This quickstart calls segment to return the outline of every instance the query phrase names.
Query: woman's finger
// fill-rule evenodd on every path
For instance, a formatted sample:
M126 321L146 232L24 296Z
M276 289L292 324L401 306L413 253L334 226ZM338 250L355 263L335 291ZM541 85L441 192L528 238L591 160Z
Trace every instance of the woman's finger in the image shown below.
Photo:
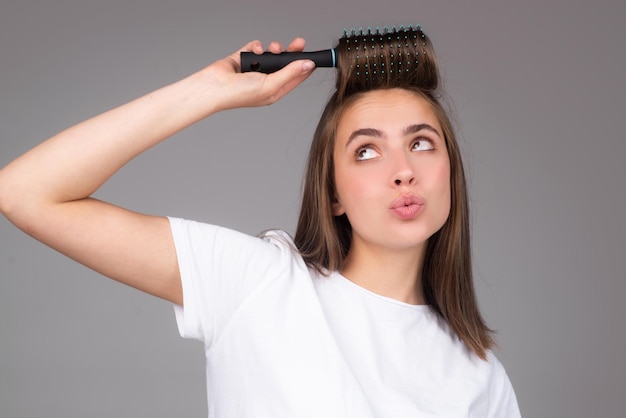
M241 52L253 52L257 54L259 54L263 52L264 51L262 42L259 40L254 40L249 42L233 54L238 54Z
M283 51L283 47L282 44L276 41L272 41L269 45L268 47L268 51L274 53L279 53Z
M297 37L292 40L292 41L287 48L288 53L289 52L299 52L304 50L305 45L305 41L303 38Z
M267 75L264 85L269 94L266 104L270 104L275 102L292 90L310 76L315 67L313 61L305 60L307 61L292 62L282 69L274 73Z

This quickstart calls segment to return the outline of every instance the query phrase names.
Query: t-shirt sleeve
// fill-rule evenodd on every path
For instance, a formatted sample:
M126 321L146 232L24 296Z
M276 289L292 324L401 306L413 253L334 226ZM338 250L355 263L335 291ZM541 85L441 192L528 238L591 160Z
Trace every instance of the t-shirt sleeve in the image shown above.
M492 355L491 360L493 368L492 376L489 387L489 418L520 418L521 415L516 396L510 380L503 366L496 357Z
M279 267L284 251L270 240L252 236L218 226L176 218L169 218L177 255L183 290L183 306L175 305L176 320L181 337L200 340L210 347L217 339L221 331L247 298L260 288L267 285L276 275L271 273Z

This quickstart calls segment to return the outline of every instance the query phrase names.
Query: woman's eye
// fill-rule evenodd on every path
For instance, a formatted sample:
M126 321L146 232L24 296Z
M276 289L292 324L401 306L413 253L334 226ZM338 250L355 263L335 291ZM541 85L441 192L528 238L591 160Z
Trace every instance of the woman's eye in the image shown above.
M367 146L363 146L356 150L355 154L358 161L362 161L371 159L376 157L379 156L378 152L373 149L373 148Z
M430 141L423 139L422 139L414 141L412 147L412 151L426 151L434 149L433 145Z

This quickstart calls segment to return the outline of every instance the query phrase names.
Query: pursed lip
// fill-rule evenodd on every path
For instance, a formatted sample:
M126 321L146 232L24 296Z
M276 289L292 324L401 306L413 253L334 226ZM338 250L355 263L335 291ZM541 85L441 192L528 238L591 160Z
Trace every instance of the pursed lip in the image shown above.
M393 201L390 206L390 209L395 209L414 205L423 206L425 202L423 199L418 196L411 194L404 194Z
M409 221L415 219L421 212L424 206L424 200L418 196L410 194L406 194L399 197L393 201L389 209L395 216L404 221Z

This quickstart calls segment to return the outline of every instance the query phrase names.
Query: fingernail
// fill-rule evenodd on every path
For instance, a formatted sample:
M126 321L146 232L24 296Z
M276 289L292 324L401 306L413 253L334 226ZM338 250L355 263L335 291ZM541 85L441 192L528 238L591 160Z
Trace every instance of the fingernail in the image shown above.
M313 70L315 66L315 63L312 61L308 60L302 63L302 69L305 73L306 72Z

